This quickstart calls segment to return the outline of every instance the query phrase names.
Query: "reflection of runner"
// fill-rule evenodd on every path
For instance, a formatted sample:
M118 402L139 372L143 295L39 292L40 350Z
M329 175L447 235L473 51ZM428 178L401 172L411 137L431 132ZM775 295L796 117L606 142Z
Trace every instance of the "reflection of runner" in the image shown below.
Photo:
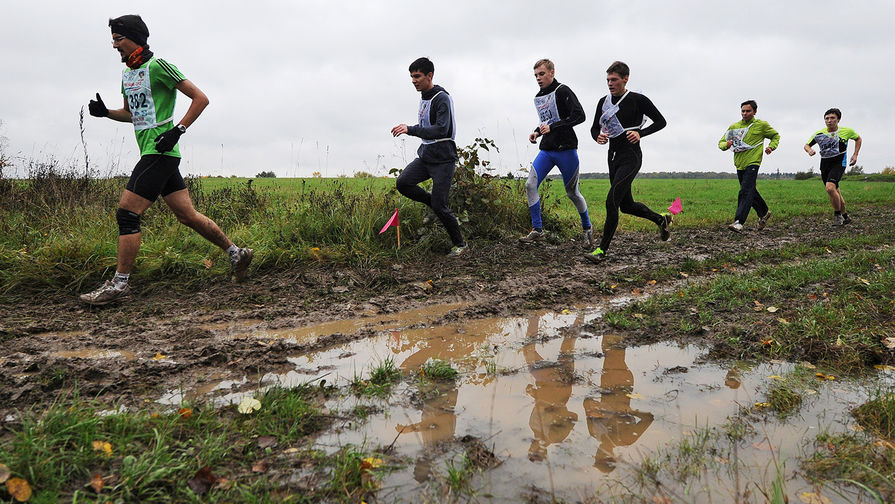
M620 340L619 336L605 335L601 342L604 359L603 372L601 376L601 395L599 401L589 397L584 400L588 430L591 436L599 441L600 445L596 453L594 467L605 473L611 472L615 467L614 448L621 446L629 446L636 442L652 423L653 414L631 409L628 394L633 391L634 383L633 373L629 370L625 362L625 349L612 346Z
M89 104L90 115L133 124L141 155L123 192L116 215L119 228L117 266L114 278L93 291L80 296L81 301L94 305L104 305L130 295L128 282L141 242L140 218L160 195L180 222L188 226L228 253L233 273L238 281L244 278L253 256L252 249L238 248L213 221L195 210L179 170L180 155L178 145L179 139L200 115L209 102L207 96L168 61L153 57L147 42L149 30L139 15L126 15L109 21L114 49L118 51L127 67L122 76L123 108L109 110L98 94ZM174 125L173 114L178 90L189 98L191 103L184 117Z
M453 244L450 255L455 256L464 252L467 248L467 242L463 239L458 220L448 206L449 191L458 159L458 155L455 142L456 128L452 98L443 87L433 84L434 65L428 58L419 58L410 65L409 70L413 85L421 94L417 125L411 126L400 124L391 130L393 136L405 134L421 138L422 142L418 150L418 158L414 160L401 172L396 181L396 186L399 192L406 197L429 206L445 227ZM431 193L419 187L418 184L429 179L433 181Z
M855 143L855 150L849 162L850 167L855 165L862 143L861 137L851 128L840 127L841 111L837 108L831 108L825 112L824 119L826 127L815 132L803 149L811 156L817 154L811 146L818 144L821 156L820 168L821 176L834 211L833 226L840 226L851 222L845 207L845 203L838 186L846 168L847 141L851 138Z
M740 185L737 208L734 222L728 226L732 231L741 232L748 216L750 209L754 208L759 217L758 230L764 229L771 214L765 201L756 189L757 176L763 153L770 154L779 145L780 135L768 123L754 117L757 110L757 104L753 99L741 103L742 120L731 125L719 142L719 149L724 150L732 149L734 153L734 160ZM767 148L762 149L765 137L771 140Z
M533 162L526 184L526 191L533 229L529 234L520 239L524 242L533 242L541 240L543 236L540 201L538 190L540 184L554 166L559 167L567 194L580 215L584 238L589 246L593 246L593 232L587 209L587 204L579 189L579 162L577 150L578 140L573 127L585 121L585 113L576 96L569 87L556 81L554 77L555 70L553 62L548 59L541 59L534 64L534 73L540 89L534 100L540 123L529 137L530 143L536 143L537 137L542 135L539 154Z
M529 422L534 438L529 449L529 459L533 461L546 459L548 445L562 442L571 432L578 417L576 413L569 411L567 404L572 392L572 379L574 375L574 351L575 337L569 335L563 339L556 364L544 361L536 349L536 343L532 342L524 346L522 351L535 382L526 386L526 392L535 400ZM529 320L527 339L532 340L537 337L539 316L531 316Z
M600 262L604 259L619 222L619 211L652 221L659 227L661 239L666 242L670 236L671 215L655 213L644 204L634 200L631 191L631 186L642 165L641 138L660 130L666 126L666 120L646 96L625 90L629 75L629 66L617 60L607 70L607 82L610 94L598 102L595 120L591 130L592 137L600 144L609 144L608 157L610 187L606 200L606 219L600 244L592 253L584 256L592 262ZM642 129L645 116L652 120L652 124Z

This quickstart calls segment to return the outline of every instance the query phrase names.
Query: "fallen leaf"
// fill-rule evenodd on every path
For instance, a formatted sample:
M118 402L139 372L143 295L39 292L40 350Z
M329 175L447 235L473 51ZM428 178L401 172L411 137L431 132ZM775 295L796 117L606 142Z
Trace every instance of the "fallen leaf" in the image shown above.
M776 313L778 310L778 308L774 306L770 306L766 308L767 311L771 313Z
M193 413L192 409L188 408L180 408L178 412L182 419L190 419Z
M568 309L563 309L560 314L567 315L574 313L570 310Z
M206 268L207 269L211 269L211 268L213 265L213 261L209 259L205 259L204 258L203 263Z
M862 283L869 286L870 284L870 282L866 279L859 277L858 276L858 280Z
M810 294L806 297L810 300L815 300L819 297L815 294Z
M203 495L208 492L217 481L217 478L212 474L209 466L205 466L196 473L194 477L187 482L190 489L195 493L199 495Z
M259 461L252 465L252 472L258 473L262 473L266 472L269 466L267 462L263 461Z
M689 276L688 274L684 272L681 272L679 273L682 278L688 278Z
M799 363L799 367L800 366L807 369L814 369L817 367L816 366L806 361L802 361L800 362Z
M881 341L884 346L889 349L895 349L895 337L889 337L887 338L886 338Z
M286 454L291 454L299 452L300 451L296 448L292 447L292 448L285 449L283 453Z
M652 504L672 504L673 502L670 498L664 495L658 494L656 494L652 496L651 501Z
M789 323L787 319L780 317L779 316L776 320L780 323L786 325L790 324Z
M762 441L757 443L752 443L753 447L759 450L766 451L775 451L775 447L767 440Z
M159 361L167 358L167 356L159 352L157 352L157 353L152 359L152 360L157 361Z
M361 466L360 466L362 470L367 470L374 469L379 467L383 464L383 460L378 458L371 457L367 457L362 460Z
M885 371L895 371L895 366L887 365L875 365L874 368L878 370ZM0 482L2 482L2 476L0 476Z
M785 378L779 375L771 375L766 378L780 381L785 381Z
M15 477L17 478L12 478L6 481L6 487L8 492L13 498L19 502L25 502L30 499L32 492L31 486L25 479Z
M815 376L822 379L827 380L835 380L836 378L835 376L831 375L825 375L824 373L818 372L817 372Z
M615 289L617 286L617 284L612 284L610 287L610 289Z
M762 343L765 345L770 345L775 342L774 341L773 339L762 339L761 342Z
M270 447L275 447L277 444L277 439L273 436L259 436L257 440L257 444L258 448L263 449Z
M825 247L826 252L828 253L832 253L832 251L827 247Z
M634 288L633 290L632 288L632 293L636 295L639 295L641 293L640 289L636 288Z
M109 442L101 441L93 441L92 444L94 451L102 452L109 457L113 453L112 446Z
M237 408L240 413L245 414L250 414L255 411L260 409L262 405L258 400L254 398L249 396L245 396L240 403Z
M800 501L805 504L831 504L831 500L818 494L813 492L802 492L799 496Z
M11 472L9 468L4 464L0 464L0 483L4 483L10 478L11 474Z
M648 283L650 285L654 285L658 282L655 280L649 280Z
M100 493L104 487L104 481L100 473L95 473L92 478L88 486L90 486L96 493Z
M635 313L634 312L633 317L638 319L642 319L644 318L644 314L640 313Z
M858 432L863 432L864 430L864 428L859 425L855 424L851 424L848 428L853 431Z
M624 395L627 395L625 396L631 399L639 399L643 397L641 394L637 393L629 393Z
M807 389L803 392L807 395L813 395L817 394L817 391L812 389Z
M769 402L756 402L755 405L755 407L760 408L767 408L771 406Z

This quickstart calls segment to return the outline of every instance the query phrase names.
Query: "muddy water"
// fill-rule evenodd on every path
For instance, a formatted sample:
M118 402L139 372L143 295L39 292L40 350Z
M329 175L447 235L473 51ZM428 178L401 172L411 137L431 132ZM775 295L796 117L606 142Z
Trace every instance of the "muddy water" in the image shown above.
M220 405L237 402L261 386L292 386L321 378L344 387L356 376L368 376L371 367L391 358L407 377L387 400L344 398L327 406L345 412L360 404L376 407L382 413L372 414L362 423L346 422L317 438L317 446L331 452L349 443L372 448L394 444L396 453L411 462L385 478L379 497L387 501L413 502L446 472L449 460L460 466L461 445L455 441L469 435L482 440L503 463L485 472L473 484L481 492L501 497L489 501L514 502L532 486L567 500L582 499L632 469L631 464L700 428L722 425L742 407L764 400L760 390L769 384L768 376L785 374L793 365L780 362L748 367L697 363L702 351L696 347L661 344L623 349L616 334L591 334L584 326L603 312L603 308L579 309L562 313L534 313L526 317L482 319L430 325L427 321L463 307L442 305L408 314L343 321L338 325L276 331L276 337L303 339L333 331L347 333L352 328L377 327L377 336L289 358L292 368L258 376L234 377L212 381L188 394L210 396ZM788 474L787 491L794 500L802 491L816 491L795 473L795 458L820 429L843 430L853 424L846 411L864 400L865 394L857 385L839 382L817 383L818 394L810 395L800 415L787 424L773 419L759 423L760 435L739 447L739 478L768 488L776 475L771 456L786 462ZM449 361L461 373L454 382L434 383L415 379L422 364L433 358ZM720 502L732 500L733 476L725 472L707 477L718 484L707 492L693 494L693 502ZM183 392L171 391L160 402L176 404L183 399ZM226 337L243 337L232 329L220 329Z

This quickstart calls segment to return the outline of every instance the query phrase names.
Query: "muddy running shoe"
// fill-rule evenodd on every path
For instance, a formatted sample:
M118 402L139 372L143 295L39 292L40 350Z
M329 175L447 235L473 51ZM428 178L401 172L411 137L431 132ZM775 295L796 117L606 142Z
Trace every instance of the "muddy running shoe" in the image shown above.
M847 213L844 213L842 214L843 220L842 224L845 225L849 224L853 221L852 220Z
M734 232L741 233L743 229L743 225L738 221L735 221L727 227Z
M766 214L762 217L759 218L757 229L760 230L764 229L766 227L767 223L771 216L771 212L769 209Z
M528 235L519 238L519 241L525 243L533 243L542 241L544 237L544 231L540 229L532 229Z
M584 256L587 261L598 264L604 262L606 258L606 253L598 246L594 251Z
M588 248L592 248L594 245L593 227L583 230L583 239Z
M660 237L662 241L668 241L670 237L670 226L673 221L673 216L668 213L662 213L661 215L662 219L661 223L657 225L659 226Z
M837 227L844 225L844 217L840 214L833 216L832 226Z
M119 286L107 279L102 285L93 291L79 296L82 301L93 306L103 306L130 296L131 291L129 285L125 283Z
M461 246L454 246L447 255L449 256L447 257L456 257L461 255L465 253L468 249L468 244L465 244Z
M236 254L231 259L231 270L234 280L241 283L245 278L247 276L248 268L253 258L254 250L249 248L239 248Z

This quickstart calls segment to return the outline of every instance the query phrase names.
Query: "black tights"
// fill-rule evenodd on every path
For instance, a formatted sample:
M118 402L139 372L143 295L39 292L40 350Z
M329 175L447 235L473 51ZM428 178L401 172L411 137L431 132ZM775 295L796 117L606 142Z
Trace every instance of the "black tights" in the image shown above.
M607 251L617 228L619 220L619 211L628 214L647 219L657 224L662 223L662 216L651 210L645 205L634 200L631 191L632 182L641 168L642 156L639 152L616 152L609 152L609 172L611 185L606 200L606 217L600 247L603 251Z

